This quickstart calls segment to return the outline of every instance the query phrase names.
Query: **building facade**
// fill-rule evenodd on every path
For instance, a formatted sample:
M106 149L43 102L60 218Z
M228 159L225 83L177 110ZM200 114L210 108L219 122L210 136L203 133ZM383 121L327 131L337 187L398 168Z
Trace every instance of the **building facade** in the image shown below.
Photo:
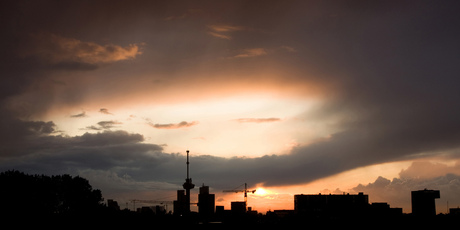
M198 203L198 210L200 217L204 218L208 218L213 216L215 211L215 194L210 194L209 191L209 186L204 186L203 184L203 186L199 188Z
M435 199L440 198L440 191L438 190L431 190L423 189L425 190L412 191L411 194L412 214L418 216L435 216L436 214L436 210Z

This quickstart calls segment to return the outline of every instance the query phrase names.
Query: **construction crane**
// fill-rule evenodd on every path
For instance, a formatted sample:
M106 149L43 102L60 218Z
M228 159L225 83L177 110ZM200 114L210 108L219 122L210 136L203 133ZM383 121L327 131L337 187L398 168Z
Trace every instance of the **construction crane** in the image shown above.
M133 208L135 212L136 208L135 207L136 203L142 203L159 204L164 204L166 207L167 210L167 205L173 203L173 201L166 201L150 200L145 200L133 199L129 201L132 203L133 203Z
M244 189L240 189L228 190L223 190L223 192L232 192L236 193L243 192L244 194L244 202L247 203L247 193L250 192L254 194L257 191L255 190L248 190L247 187L247 183L244 183ZM243 185L239 186L240 187Z

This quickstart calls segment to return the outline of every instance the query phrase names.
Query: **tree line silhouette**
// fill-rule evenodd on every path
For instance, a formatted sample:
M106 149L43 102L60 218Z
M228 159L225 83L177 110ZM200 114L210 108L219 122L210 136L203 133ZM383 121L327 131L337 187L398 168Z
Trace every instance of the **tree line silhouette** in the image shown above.
M107 206L104 201L101 190L93 189L88 180L79 176L61 175L55 175L51 176L43 175L29 175L16 170L10 170L0 173L0 221L7 226L13 226L16 228L32 228L44 227L53 229L72 228L103 228L142 227L149 226L153 224L174 223L171 216L155 216L138 213L127 210L116 210Z
M1 207L3 216L38 216L61 215L78 215L99 210L104 207L102 195L101 191L93 188L86 179L78 176L73 177L69 175L45 176L47 175L30 175L14 170L0 173L0 184L2 188L0 191L0 196L3 200Z

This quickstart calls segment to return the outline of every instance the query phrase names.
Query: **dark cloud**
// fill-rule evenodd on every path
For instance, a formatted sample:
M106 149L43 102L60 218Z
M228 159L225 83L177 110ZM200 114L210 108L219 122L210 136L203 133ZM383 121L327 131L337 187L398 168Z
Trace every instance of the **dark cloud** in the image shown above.
M78 114L72 115L69 116L73 118L78 118L87 117L86 113L84 110L83 112Z
M47 122L39 121L25 121L24 124L24 128L25 128L32 134L40 134L38 135L45 134L50 134L54 132L55 130L55 124L51 121Z
M99 112L104 114L113 115L112 112L111 114L107 108L101 108L99 111Z
M108 129L112 128L117 125L122 124L121 122L115 121L103 121L96 123L104 129Z
M162 124L154 124L150 122L148 122L149 125L154 128L161 129L177 129L190 127L198 124L198 122L196 121L189 122L183 121L182 122L175 124L176 123Z
M141 134L130 134L125 131L119 130L117 131L105 131L101 133L92 134L90 133L86 133L81 136L77 136L69 139L70 142L75 142L83 146L114 146L134 143L141 142L145 139Z
M28 151L34 148L38 145L40 145L43 143L40 143L41 139L48 137L49 135L57 133L55 124L51 121L47 122L41 121L22 121L18 119L10 117L8 113L4 113L2 119L0 120L0 124L2 128L0 130L0 159L6 157L19 157L25 154L28 154Z
M88 126L82 129L83 130L94 130L98 131L105 130L110 130L111 128L118 127L116 126L124 123L116 121L115 121L111 120L113 121L101 121L97 123L97 126L95 125Z

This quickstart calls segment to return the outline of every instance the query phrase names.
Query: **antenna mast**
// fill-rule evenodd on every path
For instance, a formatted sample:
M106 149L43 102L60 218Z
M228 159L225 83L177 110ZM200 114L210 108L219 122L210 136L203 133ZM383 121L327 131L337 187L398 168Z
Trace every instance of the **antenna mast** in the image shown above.
M190 213L190 189L193 189L194 187L194 183L193 185L192 180L189 176L189 150L186 151L187 155L187 159L186 163L187 167L187 176L186 181L183 185L183 187L186 191L186 207L187 207L185 211L186 211L186 214Z
M186 163L187 167L187 181L189 178L189 150L186 151L187 155L187 161Z

